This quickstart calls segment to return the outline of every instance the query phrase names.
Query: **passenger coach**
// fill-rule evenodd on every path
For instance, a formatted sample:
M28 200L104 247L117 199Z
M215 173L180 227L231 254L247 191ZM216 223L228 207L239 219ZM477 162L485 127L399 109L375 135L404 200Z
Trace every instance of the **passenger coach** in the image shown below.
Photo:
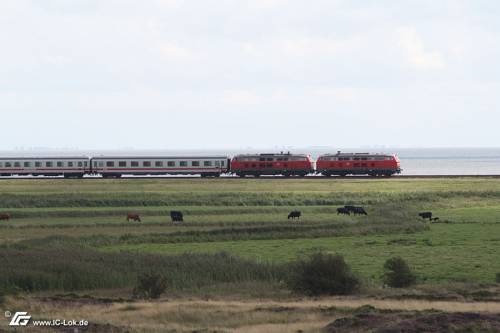
M92 174L99 174L107 178L113 177L118 178L125 174L130 175L199 175L203 177L217 177L224 173L229 172L229 158L226 156L209 156L201 157L197 156L187 157L145 156L139 157L122 157L103 156L99 157L92 157L91 162Z
M89 171L90 165L90 159L87 157L0 157L0 176L24 175L30 175L37 176L41 175L46 176L63 176L67 178L81 178Z
M281 154L258 154L238 155L233 158L231 162L231 172L234 173L240 177L244 177L249 175L257 177L264 175L282 175L287 177L290 176L303 176L314 172L314 167L313 162L309 155L285 153L287 154L279 153Z
M328 154L320 156L319 157L316 163L316 171L326 176L338 175L342 176L351 175L364 175L364 174L372 176L390 176L401 172L400 161L396 155L375 154L363 153L345 153L339 152L336 154Z

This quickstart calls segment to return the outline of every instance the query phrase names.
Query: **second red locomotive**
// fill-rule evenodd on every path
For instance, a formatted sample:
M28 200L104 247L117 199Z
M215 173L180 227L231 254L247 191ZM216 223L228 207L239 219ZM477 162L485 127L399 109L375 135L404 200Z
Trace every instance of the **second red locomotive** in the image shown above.
M372 176L390 176L401 172L400 161L396 155L375 154L363 153L341 153L340 151L336 154L328 154L320 156L319 157L316 163L316 171L324 176L341 175L339 176L354 175L361 175L366 174Z
M231 162L231 172L240 177L244 177L250 175L257 177L264 175L282 175L286 177L291 176L303 176L314 172L314 163L309 155L299 154L281 153L279 154L254 154L238 155L233 158Z

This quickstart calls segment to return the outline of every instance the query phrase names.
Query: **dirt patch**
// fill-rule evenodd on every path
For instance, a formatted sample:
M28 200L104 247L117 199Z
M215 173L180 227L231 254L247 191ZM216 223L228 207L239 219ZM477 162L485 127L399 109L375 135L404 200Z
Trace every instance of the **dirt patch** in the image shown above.
M342 333L363 332L368 331L376 333L397 333L401 332L410 333L429 332L427 333L450 332L454 333L477 332L487 333L500 332L500 315L492 314L468 313L446 313L434 311L426 311L422 312L410 311L379 311L371 307L364 307L354 311L353 315L340 318L327 325L323 331L326 333Z

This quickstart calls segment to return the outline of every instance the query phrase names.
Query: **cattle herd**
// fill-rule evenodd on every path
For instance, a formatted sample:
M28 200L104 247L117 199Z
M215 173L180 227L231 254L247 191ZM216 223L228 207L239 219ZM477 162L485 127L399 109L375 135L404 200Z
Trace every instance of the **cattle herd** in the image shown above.
M350 205L345 205L345 206L337 208L337 215L349 215L353 214L354 216L361 215L368 215L366 211L363 207ZM182 211L170 211L170 215L171 219L174 224L179 224L184 222L184 217ZM427 219L432 222L436 222L439 221L439 217L434 217L431 211L427 211L425 212L421 212L417 215L424 220ZM142 222L139 213L128 212L126 219L127 221ZM299 219L302 215L301 211L295 210L288 213L288 219L293 219L291 220ZM11 219L11 215L8 213L0 213L0 220L4 220L8 221Z

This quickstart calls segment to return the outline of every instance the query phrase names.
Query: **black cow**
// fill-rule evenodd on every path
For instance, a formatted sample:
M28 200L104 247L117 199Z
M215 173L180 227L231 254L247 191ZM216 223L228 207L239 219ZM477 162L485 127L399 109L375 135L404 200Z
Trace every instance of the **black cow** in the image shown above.
M365 211L363 207L354 207L354 215L368 215L366 211Z
M431 220L432 218L432 212L422 212L418 214L422 219L427 219Z
M344 208L350 213L354 213L354 212L356 208L355 206L349 205L345 205Z
M172 221L173 222L183 222L183 215L181 211L171 211L170 214Z
M288 218L288 219L292 218L293 219L298 218L298 220L301 216L301 212L299 211L293 211L289 213Z
M430 218L430 221L434 221L435 222L439 221L439 217L433 217L435 218Z
M349 210L345 207L339 207L341 208L337 208L337 215L341 214L344 215L350 215L350 210Z

